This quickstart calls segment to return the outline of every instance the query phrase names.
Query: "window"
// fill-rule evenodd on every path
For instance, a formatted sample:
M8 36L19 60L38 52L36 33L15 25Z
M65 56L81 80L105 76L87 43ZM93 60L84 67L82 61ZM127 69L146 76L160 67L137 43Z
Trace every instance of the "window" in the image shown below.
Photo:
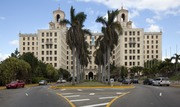
M152 39L151 43L153 44L154 42Z
M28 49L29 50L30 50L29 46Z
M133 50L134 55L135 54L135 50Z
M132 52L132 50L129 50L130 55Z
M127 50L125 50L125 54L127 54Z
M138 36L137 41L140 41L140 37L139 38Z
M25 42L23 42L23 45L25 45Z
M23 47L23 50L25 50L25 47Z
M46 57L46 61L50 60L49 59L49 57Z
M25 40L25 37L23 37L23 40Z
M152 49L151 53L153 54L154 52Z
M149 50L147 50L147 54L149 54Z
M125 44L125 48L127 48L127 44Z
M30 45L29 41L28 44L29 45Z
M48 31L46 34L47 38L49 35Z
M57 51L54 51L54 54L57 55Z
M158 50L156 50L156 55L158 52Z
M54 48L57 49L57 45L54 45Z
M139 32L138 30L137 35L140 35L140 31Z
M135 56L133 56L133 60L135 60Z
M156 39L158 39L158 35L156 35Z
M44 37L44 33L42 31L42 37Z
M54 66L57 67L57 63L54 63Z
M133 31L133 35L135 35L135 31Z
M127 35L127 32L125 30L125 35Z
M137 47L140 47L140 44L138 42Z
M52 51L50 51L50 55L52 55Z
M68 65L67 68L68 70Z
M34 37L32 37L32 40L34 40Z
M44 57L40 58L43 60L41 61L44 61Z
M132 56L129 56L130 61L132 58Z
M158 58L158 55L156 55L156 58Z
M140 58L140 56L137 56L138 61Z
M57 36L57 32L55 32L54 34L55 38Z
M44 45L42 45L42 49L44 49Z
M125 60L127 60L127 56L125 56Z
M138 55L140 52L140 50L137 50Z
M32 45L34 45L34 42L32 42Z
M147 41L147 44L149 44L149 41Z
M50 37L52 37L52 32L50 32Z
M42 43L44 43L44 39L42 39Z
M130 67L132 64L132 62L129 62Z
M149 39L149 36L147 36L147 39Z
M156 45L156 49L158 49L158 45Z
M125 38L125 42L127 42L127 38Z
M132 33L133 32L129 31L129 35L132 35Z
M125 62L125 66L127 66L127 62Z
M156 44L158 44L158 40L156 40Z
M57 57L54 57L54 60L57 61Z

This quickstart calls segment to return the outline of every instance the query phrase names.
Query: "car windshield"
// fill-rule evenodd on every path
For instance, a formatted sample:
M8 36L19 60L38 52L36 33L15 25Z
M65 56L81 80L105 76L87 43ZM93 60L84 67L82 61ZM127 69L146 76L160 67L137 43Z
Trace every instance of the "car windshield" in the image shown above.
M17 83L17 81L12 81L11 84L13 84Z

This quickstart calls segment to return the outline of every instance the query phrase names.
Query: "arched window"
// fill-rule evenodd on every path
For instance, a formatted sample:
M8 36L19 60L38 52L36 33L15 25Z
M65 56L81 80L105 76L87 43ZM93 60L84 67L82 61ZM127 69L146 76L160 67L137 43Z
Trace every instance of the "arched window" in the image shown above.
M60 16L61 15L57 14L56 19L57 22L61 21L60 20Z
M122 21L124 22L125 20L125 16L124 12L121 16Z

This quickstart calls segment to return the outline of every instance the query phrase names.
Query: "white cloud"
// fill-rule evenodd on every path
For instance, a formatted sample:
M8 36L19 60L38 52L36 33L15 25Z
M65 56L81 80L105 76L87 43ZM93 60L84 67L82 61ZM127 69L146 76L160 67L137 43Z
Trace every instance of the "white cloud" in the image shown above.
M123 2L123 6L127 8L131 8L139 10L143 10L146 9L151 10L156 12L159 11L165 11L169 10L176 11L175 9L179 7L180 5L180 0L78 0L76 1L87 2L94 2L103 4L107 6L107 7L114 8L116 9L121 7Z
M149 32L160 32L161 30L159 26L157 25L151 24L153 25L149 25L151 26L146 30Z
M137 28L137 27L133 21L132 26L132 28Z
M98 23L92 22L91 26L92 25L94 25L87 28L91 30L90 31L94 33L101 32L101 29L102 25Z
M5 20L7 18L3 17L0 17L0 20Z
M12 46L13 45L18 46L19 45L19 41L17 40L13 40L9 42Z
M156 22L152 19L148 18L146 18L146 22L150 24L152 24Z
M131 10L133 11L129 13L129 19L131 19L139 15L139 12L136 10Z
M86 8L86 12L89 14L93 14L92 15L95 13L93 9L91 8Z
M0 61L2 61L9 57L9 54L4 54L0 53Z

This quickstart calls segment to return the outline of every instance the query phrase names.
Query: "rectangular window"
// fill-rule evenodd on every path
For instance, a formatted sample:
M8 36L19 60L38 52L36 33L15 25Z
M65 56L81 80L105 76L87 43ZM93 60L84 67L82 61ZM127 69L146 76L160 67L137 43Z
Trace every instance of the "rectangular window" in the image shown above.
M23 45L25 45L25 42L23 42Z
M43 60L41 61L44 61L44 57L40 58Z
M54 51L54 54L57 55L57 51Z
M54 60L57 61L57 57L54 57Z
M57 36L57 32L55 32L54 34L55 38Z
M44 37L44 33L42 31L42 37Z

